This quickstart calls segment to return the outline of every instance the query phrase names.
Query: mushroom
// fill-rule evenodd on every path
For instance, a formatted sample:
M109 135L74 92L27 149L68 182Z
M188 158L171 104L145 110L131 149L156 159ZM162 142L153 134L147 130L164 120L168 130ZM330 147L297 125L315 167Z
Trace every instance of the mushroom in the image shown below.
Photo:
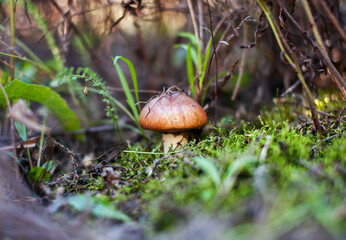
M188 142L191 130L200 129L207 123L207 116L202 107L185 93L176 87L171 87L164 93L152 99L145 105L140 114L139 119L140 125L145 129L154 131L158 131L162 133L162 140L165 153L171 148L175 150L178 145L184 145Z

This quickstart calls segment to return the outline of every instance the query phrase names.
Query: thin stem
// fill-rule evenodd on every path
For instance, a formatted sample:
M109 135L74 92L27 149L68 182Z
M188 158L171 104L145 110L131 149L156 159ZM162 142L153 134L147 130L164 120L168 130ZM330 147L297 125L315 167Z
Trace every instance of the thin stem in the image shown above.
M13 56L14 58L29 62L30 63L41 69L46 72L52 77L54 76L54 74L44 62L21 41L17 38L15 40L15 44L17 44L32 60L11 54L7 54L2 52L0 52L1 55L12 57ZM0 23L0 30L10 36L10 35L6 30L6 28L2 25Z
M313 119L314 124L314 128L321 134L321 127L318 118L317 109L313 99L314 99L310 90L306 83L297 59L294 53L288 44L272 14L267 5L261 0L257 0L265 14L267 18L278 43L282 52L283 52L285 57L291 65L296 71L297 75L303 86L310 106L311 115Z
M14 17L15 13L14 8L15 8L14 4L14 0L11 0L10 3L10 19L11 37L11 47L10 54L13 55L15 47L15 26ZM10 78L12 82L14 79L14 72L15 58L11 56L10 59L10 66L11 64L10 71Z
M319 44L322 49L325 55L326 54L327 56L327 52L324 45L320 34L317 28L316 22L315 21L308 3L306 0L302 0L302 3L305 11L308 17L310 23L312 27L312 30L316 39L317 43Z
M203 32L204 31L203 24L203 3L202 1L198 1L198 8L199 16L198 14L199 26L200 24L199 29L199 36L201 43L202 46L204 46L203 41L204 37Z
M325 13L336 29L340 35L343 41L346 42L346 35L343 29L340 25L340 24L329 8L327 6L324 0L318 0L319 4L321 5L322 9Z
M196 21L195 15L192 4L191 0L187 0L188 5L191 16L193 26L195 35L196 37L197 44L199 44L199 38L198 29Z
M197 68L195 80L195 96L197 96L200 91L200 89L196 86L200 86L198 84L198 77L200 73L201 69L201 61L200 63L201 55L201 50L199 50L203 47L200 44L200 38L198 33L198 29L195 15L191 0L187 0L188 5L191 16L193 26L197 44L197 53L198 55L197 60L198 58L197 65L198 63Z
M242 51L241 60L239 68L239 73L236 85L231 99L234 101L236 97L239 90L240 85L241 81L244 71L245 62L247 49L243 48ZM243 45L246 45L247 35L247 27L246 23L243 28Z
M21 74L21 75L26 77L32 81L38 84L40 84L40 82L33 78L27 75L22 71L17 68L15 68L15 71ZM0 59L0 62L5 65L9 67L11 67L11 64L8 63Z
M215 86L215 96L214 101L215 105L217 105L218 99L218 92L219 88L218 83L218 59L216 53L217 47L215 43L213 26L212 17L211 11L210 8L209 0L207 0L208 10L209 19L210 23L211 39L212 40L213 52L211 58L209 67L207 72L207 76L209 76L209 73L212 61L213 61L213 56L215 59L215 67L216 71ZM215 110L215 114L214 112L215 120L213 121L216 121L218 113L218 111L216 107ZM208 77L207 77L205 82L207 83ZM203 94L203 89L201 89L202 94L201 95Z
M293 25L304 37L314 48L316 53L324 62L330 71L331 75L335 77L331 78L334 80L339 90L345 101L346 101L346 84L342 76L341 75L332 63L329 57L325 54L324 53L320 46L308 35L306 31L304 31L301 27L288 11L278 0L277 1L286 16L291 22Z
M44 138L44 131L41 131L40 139L39 148L39 154L37 162L37 166L39 167L41 163L42 154L43 150ZM47 118L45 118L44 121L44 125L46 125Z
M14 129L14 125L12 117L10 120L11 124L11 138L13 149L12 147L13 159L13 164L15 173L17 178L19 178L19 169L17 161L17 157L15 141ZM9 99L5 90L3 86L0 81L0 87L4 95L8 109L8 112L11 112L11 105Z
M30 152L29 148L27 148L27 153L30 166L30 169L34 168L33 167L33 165Z
M298 77L302 83L302 84L308 95L308 97L313 98L312 94L307 85L304 78L298 63L296 59L284 37L283 37L279 27L275 21L267 5L261 0L257 0L257 1L261 7L264 12L273 31L274 35L281 50L284 54L285 57L290 64L297 72ZM289 51L290 55L286 52Z
M311 12L309 5L306 0L302 0L303 6L308 17L310 23L312 27L313 33L316 39L317 43L320 47L322 50L324 55L328 57L328 53L325 47L320 34L318 30L317 26L314 20L314 18ZM327 69L328 73L332 76L331 77L335 82L334 76L330 74L330 73L330 69ZM342 94L345 99L345 94ZM338 85L337 81L336 84ZM339 85L338 88L340 89Z

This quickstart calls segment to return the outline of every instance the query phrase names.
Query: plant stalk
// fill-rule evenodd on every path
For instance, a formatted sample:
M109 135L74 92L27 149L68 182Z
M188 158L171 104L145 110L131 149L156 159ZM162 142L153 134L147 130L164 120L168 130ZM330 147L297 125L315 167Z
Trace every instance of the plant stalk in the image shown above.
M327 6L325 1L323 0L318 0L319 4L321 5L322 9L328 17L340 35L344 42L346 42L346 35L343 29L338 21L331 11Z
M15 7L14 0L10 0L10 19L11 37L11 47L10 54L13 55L14 55L15 43L15 15L15 10L14 12ZM10 78L12 82L14 79L14 73L15 67L14 69L15 63L15 59L12 55L10 58L10 66L11 64L10 71Z
M279 27L275 21L267 5L261 0L257 0L257 1L261 7L265 14L268 20L273 32L278 44L286 59L290 64L297 72L298 77L302 83L303 86L306 91L308 96L312 99L313 99L312 93L311 92L306 83L298 63L288 44L283 37Z
M320 46L324 53L325 54L327 54L327 52L322 40L321 36L319 32L315 21L308 3L306 0L302 0L302 3L305 11L307 15L311 26L312 26L312 30L317 42Z
M236 85L233 92L231 100L233 101L235 100L240 87L242 77L244 72L245 62L246 57L247 49L242 49L241 62L240 61L239 73ZM243 31L243 45L246 45L247 37L247 26L248 25L244 24Z
M312 30L314 35L317 42L317 43L323 52L323 54L329 58L328 53L325 47L321 36L319 32L315 21L308 3L307 0L302 0L303 6L305 11L307 15L311 26L312 26ZM331 73L329 68L327 68L328 73L330 74L333 81L335 82L336 82L338 88L341 89L342 89L340 85L337 81L335 81L335 78ZM344 99L345 99L345 95L346 94L342 93ZM344 88L343 90L345 90Z
M262 0L256 0L259 4L264 12L268 20L279 46L285 57L290 64L296 71L297 75L303 86L306 93L310 107L311 115L313 119L314 127L319 133L322 136L320 123L318 117L317 109L313 99L312 93L307 85L297 59L295 55L292 51L281 31L280 28L271 13L266 3Z
M16 148L14 130L15 132L14 122L12 118L10 118L11 130L11 142L13 147L12 150L13 157L12 155L13 161L13 165L16 177L19 179L19 168L17 160L17 150ZM0 81L0 87L2 92L3 92L6 102L8 109L8 113L12 112L11 111L11 105L7 94L3 86Z
M195 97L198 95L201 90L199 85L198 82L199 75L201 71L201 64L200 60L201 58L201 54L200 49L202 48L201 44L201 40L199 35L198 30L195 14L192 4L191 0L187 0L188 5L191 16L193 26L197 44L197 52L198 56L197 57L198 61L197 64L197 68L195 80L195 94L194 92Z

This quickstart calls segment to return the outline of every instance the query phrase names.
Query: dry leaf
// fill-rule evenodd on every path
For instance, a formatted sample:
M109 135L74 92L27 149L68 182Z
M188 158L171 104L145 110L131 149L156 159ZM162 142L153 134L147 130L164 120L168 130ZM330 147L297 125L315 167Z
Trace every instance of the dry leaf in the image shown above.
M43 132L50 131L50 128L47 127L38 123L32 111L28 108L24 100L19 100L18 102L13 105L11 110L9 114L10 117L15 120L22 123L23 124L29 129L40 132L45 131Z
M88 168L92 166L92 164L96 161L96 157L95 157L94 153L89 154L85 155L82 161L82 164L86 167Z
M103 179L103 183L104 181L105 186L109 187L113 187L117 189L120 187L119 184L120 180L120 176L121 176L119 172L115 171L114 170L112 167L108 167L104 168L101 174L101 175Z

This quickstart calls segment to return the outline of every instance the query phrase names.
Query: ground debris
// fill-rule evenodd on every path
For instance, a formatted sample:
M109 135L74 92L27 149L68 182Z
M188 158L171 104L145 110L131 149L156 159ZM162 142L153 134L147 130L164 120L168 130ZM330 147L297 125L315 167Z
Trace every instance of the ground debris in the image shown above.
M101 174L103 181L103 182L105 186L108 190L112 188L118 189L120 188L120 184L119 186L121 176L119 172L114 170L112 167L108 167L104 168Z

